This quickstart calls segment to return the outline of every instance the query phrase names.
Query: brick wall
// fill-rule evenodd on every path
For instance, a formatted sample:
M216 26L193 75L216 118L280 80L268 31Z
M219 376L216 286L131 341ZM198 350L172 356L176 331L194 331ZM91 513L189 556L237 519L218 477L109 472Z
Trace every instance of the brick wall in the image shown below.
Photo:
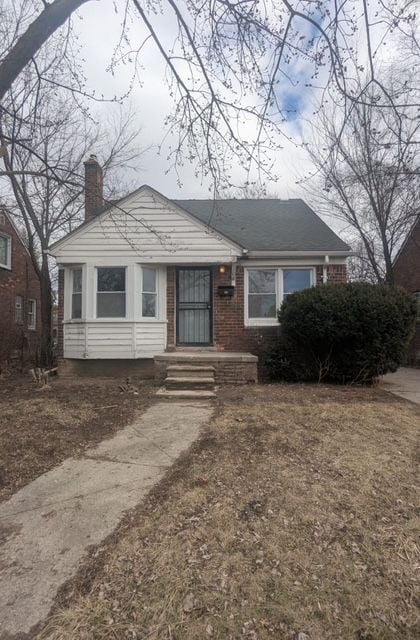
M10 237L12 242L11 269L0 268L0 359L6 359L16 351L25 356L34 357L38 348L41 322L40 285L38 277L32 265L31 259L15 229L5 214L0 211L0 232ZM36 300L36 330L28 329L28 299ZM16 323L16 296L21 296L23 300L23 322Z
M329 265L327 268L327 278L328 284L339 284L347 282L347 264L339 264L337 265ZM323 284L323 266L316 266L316 284L319 285Z
M256 355L260 354L270 343L274 343L280 334L280 327L245 327L244 288L244 267L237 267L236 276L236 284L233 297L225 298L218 296L218 287L230 284L231 280L231 268L227 266L225 274L220 274L216 267L214 275L214 344L219 350L234 351L248 351Z
M394 280L396 285L401 286L411 292L420 291L420 219L402 250L397 259L394 266Z
M213 267L213 343L217 350L224 351L246 351L260 356L269 346L277 341L280 334L280 327L245 327L244 318L244 267L237 267L236 276L236 284L233 297L219 297L217 287L231 285L231 267L227 265L225 273L221 274L217 267ZM175 327L175 285L176 271L175 267L168 267L167 301L168 321L168 350L173 350L176 344ZM346 265L328 265L328 283L335 284L346 282L347 278ZM317 284L322 284L322 267L317 267Z
M158 355L154 358L155 366L155 378L159 384L163 383L167 375L167 369L168 365L179 365L192 364L195 366L212 366L215 371L215 380L216 384L247 384L257 382L258 377L257 370L257 359L253 356L242 354L232 357L225 357L225 354L215 352L210 359L207 357L200 357L199 353L195 354L193 360L188 359L182 352L178 352L175 356L169 359L164 355Z
M414 228L409 238L398 257L395 263L394 270L394 278L395 284L404 288L408 291L413 293L420 290L420 219ZM408 350L408 364L420 367L420 318L416 326L416 330Z

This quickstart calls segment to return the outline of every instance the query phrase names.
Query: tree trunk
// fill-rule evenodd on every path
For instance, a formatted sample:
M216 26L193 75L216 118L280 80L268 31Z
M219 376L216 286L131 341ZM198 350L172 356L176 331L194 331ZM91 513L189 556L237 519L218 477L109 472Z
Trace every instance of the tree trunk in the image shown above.
M0 101L11 87L13 83L28 63L37 53L42 46L55 31L66 22L73 12L89 0L56 0L49 4L45 3L45 8L29 26L27 30L22 34L0 64Z
M40 348L41 366L48 367L52 366L53 360L52 329L52 305L53 301L52 292L52 288L48 263L48 257L44 252L42 256L41 275L40 281L41 287L41 343Z

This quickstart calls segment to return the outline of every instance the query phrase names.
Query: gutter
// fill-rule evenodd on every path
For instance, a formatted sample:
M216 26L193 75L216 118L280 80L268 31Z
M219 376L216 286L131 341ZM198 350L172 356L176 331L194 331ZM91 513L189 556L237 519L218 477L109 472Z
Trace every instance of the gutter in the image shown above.
M308 251L249 251L244 258L264 258L289 257L312 257L310 256L324 257L327 255L330 257L348 257L358 255L351 250L345 251L327 251L312 251L306 250Z

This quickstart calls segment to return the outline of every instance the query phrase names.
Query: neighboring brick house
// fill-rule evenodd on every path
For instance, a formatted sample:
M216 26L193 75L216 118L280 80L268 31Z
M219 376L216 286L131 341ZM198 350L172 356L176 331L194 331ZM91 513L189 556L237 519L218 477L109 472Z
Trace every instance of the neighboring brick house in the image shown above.
M59 266L59 348L63 357L73 361L101 361L103 369L106 361L159 359L165 353L238 354L237 364L231 366L230 380L239 361L245 363L244 354L260 355L280 332L276 312L285 296L295 291L323 283L346 282L346 261L352 250L301 200L170 200L146 185L107 208L103 206L101 168L93 157L86 164L86 220L80 227L50 248ZM255 378L255 374L237 368L237 381Z
M420 366L420 216L416 223L412 228L400 250L394 262L394 278L395 284L404 288L416 296L419 304L419 313L415 333L409 347L408 356L408 364L415 366Z
M0 362L13 358L36 358L38 350L41 324L40 313L40 285L38 277L33 267L29 253L10 217L6 211L0 209L0 309L1 313L0 324Z

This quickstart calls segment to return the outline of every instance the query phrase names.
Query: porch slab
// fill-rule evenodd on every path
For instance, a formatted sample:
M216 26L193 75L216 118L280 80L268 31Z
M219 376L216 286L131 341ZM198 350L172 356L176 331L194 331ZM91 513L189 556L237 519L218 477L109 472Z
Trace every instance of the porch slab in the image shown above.
M215 380L216 384L245 384L257 382L257 373L258 357L250 353L244 352L223 352L198 350L196 351L178 351L159 354L154 357L155 367L155 374L156 380L162 384L167 376L167 368L176 365L188 364L198 366L212 366L215 371Z

